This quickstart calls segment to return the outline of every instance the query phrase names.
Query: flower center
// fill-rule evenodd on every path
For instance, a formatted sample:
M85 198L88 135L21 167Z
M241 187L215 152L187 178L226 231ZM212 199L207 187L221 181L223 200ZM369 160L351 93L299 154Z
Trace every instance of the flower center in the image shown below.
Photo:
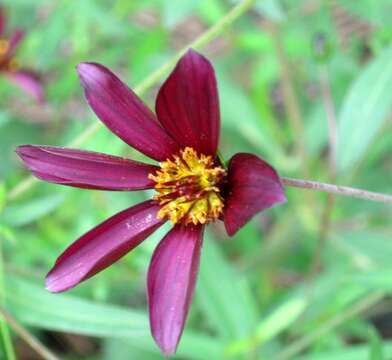
M4 58L8 51L9 47L9 41L4 39L1 39L0 37L0 61Z
M13 71L18 70L19 66L18 62L14 59L10 59L9 56L10 44L9 40L3 39L5 38L0 38L0 69L3 70Z
M224 204L220 192L220 186L227 172L221 167L216 165L211 156L207 156L202 154L198 155L196 151L187 146L179 155L175 155L173 160L166 160L160 164L161 168L155 174L149 174L149 178L156 182L155 188L159 194L154 196L154 200L159 201L161 208L158 213L158 218L162 219L168 218L175 224L179 222L186 224L202 224L217 219L222 212Z

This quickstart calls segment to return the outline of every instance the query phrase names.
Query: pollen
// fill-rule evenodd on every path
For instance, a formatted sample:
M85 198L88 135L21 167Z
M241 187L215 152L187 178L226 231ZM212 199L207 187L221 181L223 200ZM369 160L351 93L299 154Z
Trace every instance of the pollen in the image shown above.
M19 62L15 59L11 59L7 65L7 70L10 71L15 71L19 69Z
M0 58L2 57L8 52L9 48L9 42L8 40L2 39L0 37Z
M158 218L163 219L167 218L174 224L180 223L187 224L204 224L208 222L216 220L222 212L224 205L223 199L220 193L220 189L226 175L226 171L221 167L216 165L212 157L197 153L194 149L187 147L177 155L173 156L173 160L168 159L160 164L161 169L154 174L149 174L149 178L156 182L155 188L158 193L154 198L161 206L158 214Z

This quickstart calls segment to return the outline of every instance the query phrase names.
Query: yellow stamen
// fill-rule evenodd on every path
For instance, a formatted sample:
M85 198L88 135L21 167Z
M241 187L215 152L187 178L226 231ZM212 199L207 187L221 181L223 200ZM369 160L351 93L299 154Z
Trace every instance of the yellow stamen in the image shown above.
M161 208L157 215L161 219L168 218L175 224L181 222L185 224L202 224L217 219L222 212L224 204L220 192L220 186L226 174L225 170L215 164L211 156L207 156L202 154L198 155L196 151L189 147L180 152L180 155L175 155L173 160L168 159L160 164L161 168L155 174L149 174L149 178L156 182L155 189L160 193L153 198L160 202Z
M8 52L9 48L9 41L4 39L0 39L0 58L2 57Z
M7 69L10 71L15 71L19 69L19 64L17 60L15 59L11 59L7 65Z

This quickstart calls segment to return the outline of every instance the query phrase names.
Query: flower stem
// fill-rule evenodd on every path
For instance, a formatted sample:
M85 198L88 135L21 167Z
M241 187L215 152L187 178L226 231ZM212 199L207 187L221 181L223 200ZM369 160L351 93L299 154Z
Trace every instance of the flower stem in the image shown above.
M59 360L59 358L55 355L48 349L37 339L33 335L14 319L14 317L6 310L2 307L0 307L0 315L5 318L8 323L17 334L34 350L39 354L42 359L49 360Z
M283 98L288 120L290 124L292 132L295 136L295 150L301 158L302 170L302 174L305 178L310 176L309 163L308 155L306 150L305 135L305 130L302 118L301 108L294 87L294 81L292 75L294 72L284 48L282 39L281 30L278 24L272 23L269 27L270 33L275 47L276 55L279 64Z
M392 195L380 193L373 192L355 188L314 181L308 180L288 178L281 178L283 184L287 186L306 189L325 192L330 193L358 198L390 204L392 204Z
M337 177L337 121L335 108L330 86L328 70L326 63L319 66L319 78L320 88L326 115L328 130L328 163L329 181L335 184ZM332 214L335 202L335 195L332 193L328 193L327 198L322 211L319 236L315 252L314 258L310 267L310 279L313 279L322 266L322 257L326 244L332 221Z
M320 86L321 93L324 103L324 107L325 109L328 128L328 136L329 150L328 159L329 163L330 179L335 182L337 170L337 121L335 108L334 103L331 92L329 77L327 66L324 64L320 66L319 70Z
M164 74L174 66L178 60L189 48L200 49L222 33L236 20L248 10L256 0L244 0L235 6L216 23L190 43L180 50L168 61L155 71L153 72L134 88L135 93L140 96L160 81ZM9 201L12 201L28 190L37 183L36 179L31 175L14 186L9 192L7 197ZM81 145L85 142L103 126L100 122L93 123L73 141L66 145L68 147L76 147Z

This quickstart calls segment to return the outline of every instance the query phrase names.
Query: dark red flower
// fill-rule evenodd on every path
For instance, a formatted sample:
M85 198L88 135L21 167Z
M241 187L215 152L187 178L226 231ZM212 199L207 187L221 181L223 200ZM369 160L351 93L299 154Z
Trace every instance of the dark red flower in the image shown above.
M172 73L160 89L156 103L156 116L132 91L104 66L92 63L82 63L77 67L87 100L102 122L126 143L160 163L156 166L98 153L57 147L29 145L20 146L16 151L36 177L50 182L83 188L124 191L156 188L157 194L154 198L116 214L74 242L58 259L46 280L47 289L57 293L71 288L112 264L138 245L166 221L170 220L174 225L155 250L149 267L147 283L151 331L154 338L165 355L174 353L183 330L197 275L203 236L204 224L219 219L223 220L229 235L233 235L256 213L286 200L280 180L275 170L266 162L252 154L242 153L233 156L226 170L217 156L220 124L218 95L214 71L208 60L193 50L189 50L180 60Z
M21 30L15 30L9 37L5 37L5 30L6 20L4 8L0 6L0 73L4 75L10 81L18 86L24 91L32 96L38 101L43 101L44 95L42 85L37 75L32 71L20 68L18 62L15 58L15 55L17 48L24 37L24 32Z

